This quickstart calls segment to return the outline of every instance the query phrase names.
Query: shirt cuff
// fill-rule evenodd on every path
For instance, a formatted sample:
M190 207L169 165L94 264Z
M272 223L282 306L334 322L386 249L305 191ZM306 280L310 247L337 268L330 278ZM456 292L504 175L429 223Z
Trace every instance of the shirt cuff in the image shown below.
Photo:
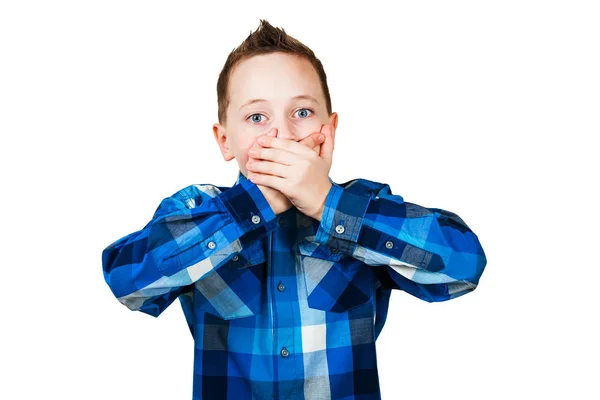
M371 200L370 194L356 194L338 184L332 182L332 185L325 200L323 212L321 216L321 220L315 236L315 241L321 244L338 249L350 254L354 252L367 209Z

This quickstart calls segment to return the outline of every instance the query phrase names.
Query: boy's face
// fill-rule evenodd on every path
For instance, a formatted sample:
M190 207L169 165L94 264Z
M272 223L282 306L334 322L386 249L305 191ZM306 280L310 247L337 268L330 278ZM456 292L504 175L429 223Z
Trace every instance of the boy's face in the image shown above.
M300 141L314 132L319 132L323 124L330 124L334 133L337 125L337 113L327 114L325 100L318 75L313 66L305 59L292 55L277 52L252 57L238 64L230 74L229 88L230 102L226 112L226 125L213 124L213 132L225 160L236 159L242 173L247 176L246 164L248 160L247 152L255 142L257 137L264 134L272 128L277 128L277 137ZM301 95L305 95L314 98L294 98ZM264 101L248 103L256 99L263 99Z

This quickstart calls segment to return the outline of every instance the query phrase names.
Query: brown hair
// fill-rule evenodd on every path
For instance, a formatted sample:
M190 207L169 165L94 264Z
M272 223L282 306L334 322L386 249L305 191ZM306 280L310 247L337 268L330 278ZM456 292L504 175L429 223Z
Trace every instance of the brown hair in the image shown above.
M220 124L226 125L226 110L230 101L228 90L229 79L234 67L241 62L253 56L279 52L296 55L304 58L312 64L316 71L319 77L324 95L328 114L331 115L332 111L331 102L327 81L327 77L321 62L315 55L313 51L296 39L286 33L284 29L275 27L265 20L261 19L260 24L256 31L251 33L243 42L230 53L219 75L217 86L218 119Z

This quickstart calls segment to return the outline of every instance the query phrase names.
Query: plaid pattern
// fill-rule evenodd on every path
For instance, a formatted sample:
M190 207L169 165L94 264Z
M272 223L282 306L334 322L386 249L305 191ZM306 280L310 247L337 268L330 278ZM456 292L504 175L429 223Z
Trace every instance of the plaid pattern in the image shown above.
M477 237L459 216L441 209L427 208L405 202L401 196L392 194L389 185L361 179L333 185L326 199L321 221L306 217L294 207L276 216L258 187L240 172L232 188L205 184L191 185L162 200L152 219L145 227L118 240L104 249L102 255L104 277L115 297L128 308L158 317L175 299L179 299L195 342L193 399L319 399L380 399L375 342L385 323L391 289L401 290L429 302L446 301L474 290L486 264L486 258Z

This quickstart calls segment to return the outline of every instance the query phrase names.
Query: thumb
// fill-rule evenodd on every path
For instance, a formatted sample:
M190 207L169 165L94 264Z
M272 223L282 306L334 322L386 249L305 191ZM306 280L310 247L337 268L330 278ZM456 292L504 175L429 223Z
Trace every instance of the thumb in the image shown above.
M322 126L321 131L325 136L325 140L323 144L322 142L320 157L328 161L331 166L332 159L332 155L334 148L334 135L330 126L332 125L326 124Z

